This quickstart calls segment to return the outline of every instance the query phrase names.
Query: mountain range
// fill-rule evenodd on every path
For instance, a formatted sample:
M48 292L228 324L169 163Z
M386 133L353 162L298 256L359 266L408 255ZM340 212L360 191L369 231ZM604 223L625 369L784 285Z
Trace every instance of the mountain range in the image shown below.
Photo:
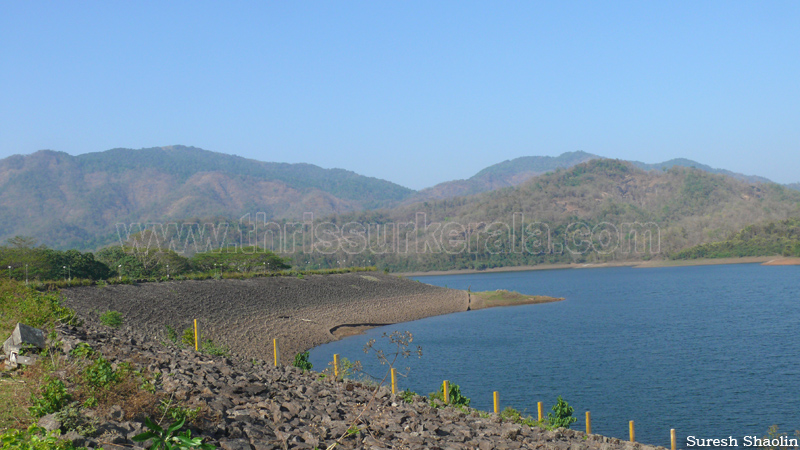
M530 156L502 162L483 169L469 179L446 182L420 191L415 191L385 180L364 176L342 169L324 169L314 165L265 162L184 146L170 146L134 150L121 148L75 156L45 149L29 155L16 155L0 160L0 239L23 235L35 237L39 242L57 248L96 249L116 239L115 224L122 223L219 218L236 219L246 213L264 212L270 220L299 219L304 212L312 211L316 217L347 214L368 210L386 210L409 207L419 202L469 196L520 186L541 175L574 167L602 157L581 151L565 153L557 157ZM630 163L635 167L648 171L662 171L674 166L693 167L705 172L719 174L748 183L771 183L766 179L712 168L690 160L677 159L658 164ZM800 190L800 183L789 186Z

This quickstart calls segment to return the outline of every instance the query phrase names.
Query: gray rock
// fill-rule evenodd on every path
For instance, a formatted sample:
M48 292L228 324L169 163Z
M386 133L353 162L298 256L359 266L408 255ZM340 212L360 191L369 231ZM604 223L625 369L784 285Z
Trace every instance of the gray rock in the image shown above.
M114 420L121 421L124 416L124 412L120 406L116 405L115 405L110 408L109 415L109 417Z
M55 418L55 414L49 414L39 418L38 425L48 431L53 431L61 428L61 422Z
M12 353L17 353L21 350L21 346L17 345L14 344L13 336L12 338L11 336L4 342L3 347L3 351L5 355L9 355Z
M234 439L230 440L222 440L218 443L223 450L251 450L252 448L249 442L245 440L239 439Z
M11 335L14 345L20 345L18 346L29 345L42 349L46 348L46 336L44 331L21 323L18 323Z
M30 366L30 365L34 365L39 359L37 356L33 355L29 356L23 355L17 355L16 358L16 363L18 364Z
M69 431L63 436L65 440L71 441L75 447L86 447L86 438L75 431Z

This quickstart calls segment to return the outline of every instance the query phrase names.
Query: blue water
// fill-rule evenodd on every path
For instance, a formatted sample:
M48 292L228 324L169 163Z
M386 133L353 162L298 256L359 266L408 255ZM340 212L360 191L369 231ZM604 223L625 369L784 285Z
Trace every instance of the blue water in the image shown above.
M736 437L741 445L743 435L764 436L772 423L792 435L800 422L800 266L732 265L640 269L620 268L515 272L419 277L424 283L476 291L500 289L567 298L557 303L508 307L458 313L373 329L363 334L312 349L310 359L316 368L324 367L335 353L363 363L368 372L383 375L373 356L362 352L367 340L395 330L412 331L415 344L422 345L423 357L405 360L396 367L410 367L409 377L400 379L399 385L425 395L437 389L445 378L461 386L462 393L472 399L471 406L488 411L492 409L492 391L499 391L501 407L510 406L536 416L536 401L542 401L548 411L559 394L572 405L579 420L572 428L584 429L584 411L591 410L593 432L627 439L629 420L635 420L637 442L669 446L669 430L675 427L680 447L686 447L686 435L710 438Z

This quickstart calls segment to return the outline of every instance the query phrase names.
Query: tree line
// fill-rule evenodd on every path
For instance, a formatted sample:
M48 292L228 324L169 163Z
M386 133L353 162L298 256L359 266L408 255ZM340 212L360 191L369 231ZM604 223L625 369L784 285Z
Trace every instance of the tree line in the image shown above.
M10 278L21 281L37 281L72 279L104 280L109 278L124 277L131 279L149 279L179 276L194 273L257 272L273 272L292 268L288 258L283 258L269 251L241 248L236 252L217 252L199 253L189 258L183 256L171 250L147 251L123 245L112 246L101 249L96 253L73 250L55 250L42 245L37 245L34 239L22 236L17 236L7 240L5 245L0 246L0 278Z

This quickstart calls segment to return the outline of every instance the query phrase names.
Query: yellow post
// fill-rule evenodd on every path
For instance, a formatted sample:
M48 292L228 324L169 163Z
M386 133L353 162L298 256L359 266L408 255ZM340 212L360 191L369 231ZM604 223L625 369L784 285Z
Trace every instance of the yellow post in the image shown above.
M587 411L585 415L586 415L586 435L591 434L591 418L590 411Z
M278 340L279 339L275 338L273 339L274 349L274 364L277 368L280 364L280 356Z
M629 423L630 439L631 442L635 442L635 429L634 422L632 419Z
M338 354L334 354L334 362L333 360L334 367L334 371L335 379L338 379L339 375L339 373Z
M197 319L194 319L194 332L195 350L198 351L199 351L198 339L198 332Z
M543 406L542 402L538 402L537 406L538 410L538 421L541 422L543 421Z
M499 395L497 391L494 391L493 394L493 398L494 412L495 414L499 413Z
M671 429L670 431L671 439L671 449L673 450L677 450L676 443L676 433L675 429Z
M396 394L397 390L396 377L396 370L395 368L391 368L391 384L392 394Z
M443 390L444 396L443 396L445 404L449 404L449 381L444 379L443 384Z

